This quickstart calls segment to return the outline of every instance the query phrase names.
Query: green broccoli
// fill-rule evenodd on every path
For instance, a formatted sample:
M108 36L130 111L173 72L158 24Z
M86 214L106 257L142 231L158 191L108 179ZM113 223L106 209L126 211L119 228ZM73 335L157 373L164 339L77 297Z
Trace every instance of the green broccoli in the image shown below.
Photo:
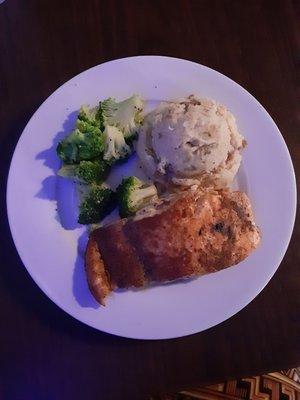
M97 183L101 183L105 180L108 175L110 168L110 166L103 160L96 160L92 161L81 161L77 168L76 173L76 175L79 179L88 184Z
M121 131L117 127L108 125L105 129L103 134L104 138L104 154L103 159L111 165L117 161L125 158L131 153L131 149L126 143L123 135Z
M149 202L152 197L157 196L157 188L153 185L148 185L143 182L134 176L129 176L131 177L124 178L120 184L117 189L117 193L119 204L119 213L122 218L134 215L137 211L145 206Z
M83 160L78 164L66 164L61 167L58 172L58 175L68 178L74 179L84 183L89 184L95 183L99 184L103 182L109 173L110 167L104 160L97 160L87 161Z
M83 121L79 121L78 126L75 130L58 144L57 149L57 153L60 159L64 162L68 164L77 163L83 160L90 160L100 156L103 152L104 148L104 139L103 135L100 130L100 129Z
M81 203L79 207L79 213L78 222L81 224L87 224L98 223L102 219L114 209L116 205L116 194L112 190L93 184L88 194Z
M142 98L137 95L133 95L133 96L121 102L116 102L114 98L109 98L101 102L101 106L104 123L106 125L110 125L118 127L123 133L125 140L135 135L142 121L142 113L144 106L144 102Z
M57 153L61 160L68 164L78 163L83 160L91 160L101 155L104 149L104 139L102 134L103 126L103 120L101 102L98 107L90 108L86 106L81 106L76 123L76 129L58 144L57 149Z
M103 130L104 126L103 119L101 101L98 106L99 107L90 108L87 106L81 106L78 116L78 121L83 121L88 123L97 127L101 130Z
M72 163L77 162L78 158L78 147L80 143L84 140L84 135L82 134L77 130L75 130L68 136L64 139L58 143L56 150L57 154L60 159L66 163Z
M80 132L84 134L95 130L97 133L99 128L94 125L89 121L85 121L78 119L77 119L76 123L76 127Z

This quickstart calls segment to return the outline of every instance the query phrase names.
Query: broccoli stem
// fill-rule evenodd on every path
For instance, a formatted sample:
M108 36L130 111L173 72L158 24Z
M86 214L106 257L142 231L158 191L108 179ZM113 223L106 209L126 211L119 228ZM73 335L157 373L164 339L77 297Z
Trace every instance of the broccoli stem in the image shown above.
M156 195L157 193L155 186L148 186L150 187L140 188L133 192L132 197L132 203L135 205L137 205L141 203L144 203L147 199L148 198Z

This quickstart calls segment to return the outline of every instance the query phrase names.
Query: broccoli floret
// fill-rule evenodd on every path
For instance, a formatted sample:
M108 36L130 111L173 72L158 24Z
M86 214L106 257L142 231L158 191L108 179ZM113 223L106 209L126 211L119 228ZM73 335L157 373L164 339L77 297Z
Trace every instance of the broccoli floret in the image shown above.
M110 166L103 160L96 160L92 161L81 161L76 170L76 175L79 179L88 184L97 183L102 183L108 175L110 168Z
M78 119L83 121L90 122L95 122L96 118L97 108L98 107L90 108L86 105L82 105L80 108L78 115Z
M126 143L123 135L121 131L117 127L108 125L105 129L103 134L104 138L104 154L103 158L111 165L117 161L121 159L125 158L131 153L131 149Z
M61 176L74 179L84 183L90 184L95 183L99 184L103 182L109 173L110 167L104 160L97 160L87 161L83 160L78 164L66 164L61 167L58 172L58 175Z
M104 131L104 119L103 115L102 102L99 102L99 106L98 104L96 115L95 118L99 125L98 125L102 132Z
M57 149L57 153L61 160L68 164L77 163L83 160L91 160L101 155L104 149L104 139L102 134L103 126L103 120L101 104L98 107L90 108L86 106L81 106L76 123L76 129L58 144Z
M109 125L115 126L122 130L125 139L129 138L134 135L135 135L142 121L142 113L144 106L144 102L142 98L137 95L133 95L133 96L121 102L116 102L114 98L109 98L101 102L102 113L103 115L104 124Z
M77 130L75 130L68 136L65 139L58 143L56 150L57 154L60 159L66 163L73 163L77 162L78 158L78 147L80 144L84 139L84 135L83 135Z
M88 123L97 127L101 130L103 130L104 125L103 124L103 117L102 112L101 101L98 106L99 107L90 108L87 106L81 106L78 116L78 121L83 121Z
M76 123L76 127L80 132L84 134L93 131L97 131L95 132L100 133L100 130L98 131L99 128L94 125L89 121L85 121L78 119L77 119Z
M147 185L143 182L134 176L129 176L131 177L124 178L121 183L117 188L117 192L119 204L119 213L122 218L134 215L136 212L147 204L153 196L157 196L157 188L153 185Z
M116 194L110 189L95 185L93 185L89 193L82 202L79 207L79 215L78 222L81 224L87 224L98 223L102 219L114 209L116 205Z
M103 152L104 148L104 138L99 128L91 125L83 121L79 121L78 126L73 132L59 143L57 147L57 153L61 160L68 164L77 163L83 160L90 160L100 156Z
M78 149L79 160L90 160L95 158L99 156L103 153L104 147L104 139L102 134L98 128L94 127L94 129L84 133L84 138L83 142L79 144Z

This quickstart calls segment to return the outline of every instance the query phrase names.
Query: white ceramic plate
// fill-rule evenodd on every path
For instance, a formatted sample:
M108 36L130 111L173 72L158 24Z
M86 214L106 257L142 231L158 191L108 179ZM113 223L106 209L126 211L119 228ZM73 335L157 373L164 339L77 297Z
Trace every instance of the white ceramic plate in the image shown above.
M80 74L61 86L40 106L27 125L18 142L10 168L7 192L7 204L10 227L17 250L25 266L37 284L58 306L77 319L99 330L130 338L151 339L173 338L200 332L229 318L248 304L265 286L278 268L286 250L291 236L295 215L296 200L295 179L291 159L284 141L276 125L262 106L249 93L236 83L216 71L189 61L166 57L143 56L121 59L99 65ZM106 307L100 307L93 299L86 284L82 254L86 239L83 228L76 224L76 209L72 183L55 176L59 165L55 152L56 143L72 129L77 111L82 103L94 105L101 99L111 96L122 99L135 93L140 94L149 101L172 99L192 94L213 98L226 105L236 117L239 129L246 138L249 145L243 154L243 163L237 179L237 186L248 192L254 208L256 219L262 233L262 245L248 258L237 266L184 283L178 283L136 291L125 291L113 294L109 299ZM63 223L63 227L57 215L57 206ZM134 168L134 159L129 168Z

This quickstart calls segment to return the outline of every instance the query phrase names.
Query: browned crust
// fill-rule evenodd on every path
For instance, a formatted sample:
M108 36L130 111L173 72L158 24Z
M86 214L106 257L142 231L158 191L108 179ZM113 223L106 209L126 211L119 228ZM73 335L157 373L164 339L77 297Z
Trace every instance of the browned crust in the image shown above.
M164 282L192 276L205 274L223 269L239 262L249 255L251 251L257 247L259 240L259 233L253 222L253 216L249 200L245 194L238 192L211 192L205 193L197 191L184 194L173 204L164 211L151 217L137 220L129 220L124 227L125 232L131 243L136 249L145 267L149 280Z
M147 275L150 281L169 281L184 277L201 274L201 266L192 264L191 254L183 244L186 239L186 225L184 218L190 222L193 215L193 209L191 209L190 199L187 195L178 200L164 211L149 218L145 218L138 220L129 220L124 227L125 232L133 246L135 246L140 257L144 264Z
M107 295L112 291L111 287L99 249L96 241L93 234L92 234L89 239L86 250L85 259L85 266L88 284L91 292L96 300L102 305L105 305L105 299Z
M260 239L259 232L253 221L253 215L250 202L247 196L242 192L214 191L204 192L200 190L194 191L189 190L174 197L164 205L156 207L157 213L146 218L123 220L94 231L89 241L86 257L87 271L89 285L94 296L102 305L106 295L115 288L139 287L145 285L148 281L165 282L183 278L201 275L217 271L238 263L248 256L258 246Z
M146 280L143 266L139 259L134 247L129 243L124 233L123 228L124 220L123 220L102 228L100 228L95 231L93 236L101 250L101 255L107 271L109 271L110 283L112 288L117 288L140 287L146 285Z

